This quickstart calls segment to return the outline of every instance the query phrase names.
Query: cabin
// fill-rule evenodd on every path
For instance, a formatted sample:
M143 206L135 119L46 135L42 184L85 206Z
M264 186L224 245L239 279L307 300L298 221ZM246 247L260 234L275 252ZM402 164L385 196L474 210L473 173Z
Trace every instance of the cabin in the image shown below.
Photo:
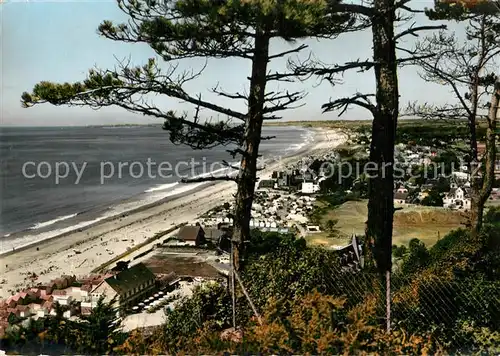
M396 191L394 195L394 204L401 205L406 204L408 196L408 192L404 193L397 191Z
M177 240L189 245L195 246L199 246L205 244L205 232L201 226L196 225L194 226L183 226L179 231L177 235Z

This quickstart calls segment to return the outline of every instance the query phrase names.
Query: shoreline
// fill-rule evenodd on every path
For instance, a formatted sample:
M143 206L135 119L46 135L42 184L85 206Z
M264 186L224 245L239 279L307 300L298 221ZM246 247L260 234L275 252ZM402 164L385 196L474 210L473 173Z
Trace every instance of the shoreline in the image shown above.
M87 226L70 231L18 248L14 251L7 251L0 255L2 276L5 281L0 286L0 297L7 297L11 294L9 290L15 291L34 284L45 283L64 274L80 276L90 273L93 268L142 243L156 234L183 222L194 220L207 211L231 199L237 185L232 181L223 182L209 182L191 190L153 202L113 216L102 219ZM258 175L262 179L284 166L297 162L306 157L321 154L331 149L345 140L345 136L338 130L314 130L316 135L314 142L279 160L271 160ZM37 280L31 280L25 276L36 272ZM78 254L71 249L78 248Z
M105 203L96 209L91 207L71 214L62 212L49 220L33 223L28 227L0 236L0 257L10 255L18 251L22 251L31 246L37 246L41 243L57 238L61 238L78 231L84 231L97 225L131 214L163 204L207 188L218 183L214 181L210 181L198 183L186 184L182 183L178 180L169 183L155 184L143 191L127 198L122 198L111 203ZM314 137L316 130L296 127L300 130L304 130L308 133L305 140L300 142L295 150L289 151L290 147L297 145L293 144L283 151L273 152L267 152L264 161L268 164L272 164L277 161L278 157L285 159L303 154L307 151L307 145L311 145L310 137ZM165 190L161 187L166 185L176 186Z

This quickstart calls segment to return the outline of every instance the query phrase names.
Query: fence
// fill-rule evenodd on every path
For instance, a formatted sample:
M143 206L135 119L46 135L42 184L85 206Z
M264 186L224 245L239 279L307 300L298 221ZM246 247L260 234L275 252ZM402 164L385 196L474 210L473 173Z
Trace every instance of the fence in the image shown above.
M471 353L481 351L497 352L500 348L500 281L454 274L442 275L420 272L409 275L394 272L390 277L390 283L388 289L386 279L375 273L369 273L359 268L348 269L339 265L331 266L325 265L331 278L327 280L327 295L346 298L346 309L364 303L370 295L377 301L376 316L381 325L387 325L389 330L403 330L408 334L430 335L436 343L448 352L460 352ZM233 289L241 287L250 306L260 321L260 316L237 273ZM387 295L390 301L388 306Z

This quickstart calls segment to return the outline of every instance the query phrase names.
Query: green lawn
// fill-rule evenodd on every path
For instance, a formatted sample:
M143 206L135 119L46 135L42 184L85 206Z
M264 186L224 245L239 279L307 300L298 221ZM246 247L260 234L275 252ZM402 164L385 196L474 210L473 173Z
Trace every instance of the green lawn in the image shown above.
M406 244L413 238L418 238L424 242L428 246L432 245L441 237L445 235L449 232L462 226L463 218L460 212L446 210L442 208L416 206L414 207L406 207L402 210L396 212L394 218L394 227L393 240L395 245ZM365 224L367 217L367 200L362 201L350 201L345 203L336 209L331 210L323 217L322 222L323 223L330 219L338 220L336 227L340 238L330 238L327 232L311 234L306 237L310 244L324 245L342 245L349 241L353 233L358 234L364 234Z

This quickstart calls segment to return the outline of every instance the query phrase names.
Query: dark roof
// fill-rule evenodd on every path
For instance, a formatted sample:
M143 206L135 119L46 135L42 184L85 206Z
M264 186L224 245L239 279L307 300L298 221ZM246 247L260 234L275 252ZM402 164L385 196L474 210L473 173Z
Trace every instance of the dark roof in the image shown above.
M407 196L408 198L408 193L406 193L396 192L394 195L394 199L401 200L406 200Z
M360 253L359 249L360 245L357 237L354 235L350 244L342 248L335 251L338 255L341 269L342 272L357 272L362 268L361 264Z
M203 229L199 226L183 226L180 230L177 236L178 239L185 241L196 241L199 233L201 231L204 233Z
M205 230L205 238L216 241L218 241L220 237L226 233L225 231L215 228L209 228Z
M421 190L422 192L428 190L432 190L434 186L431 184L424 184L421 186Z
M139 286L145 282L155 278L155 276L142 262L133 266L126 270L119 273L114 276L110 277L105 280L108 285L119 294L123 294Z

